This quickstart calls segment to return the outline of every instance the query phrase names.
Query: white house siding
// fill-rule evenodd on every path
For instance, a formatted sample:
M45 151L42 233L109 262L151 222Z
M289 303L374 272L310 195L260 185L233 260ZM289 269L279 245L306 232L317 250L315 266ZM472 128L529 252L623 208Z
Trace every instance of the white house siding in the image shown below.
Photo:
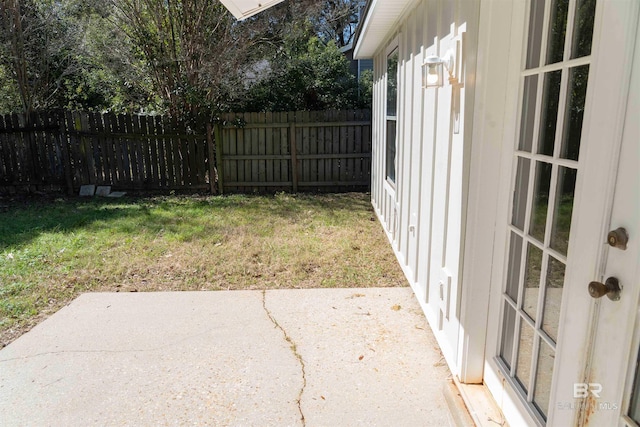
M477 28L479 1L461 0L425 0L414 4L402 18L378 50L374 58L372 203L387 233L399 261L422 306L449 365L455 374L458 370L456 364L458 348L461 256L466 203L469 145L471 112L465 111L472 103L469 83L472 79L468 59L466 71L460 78L461 86L456 90L447 82L443 88L425 90L422 86L421 67L427 55L444 55L446 50L465 34L464 49L472 48L475 37L469 37ZM397 132L396 149L396 189L386 183L385 156L386 122L386 57L391 44L397 42L399 49ZM476 56L466 54L465 59Z

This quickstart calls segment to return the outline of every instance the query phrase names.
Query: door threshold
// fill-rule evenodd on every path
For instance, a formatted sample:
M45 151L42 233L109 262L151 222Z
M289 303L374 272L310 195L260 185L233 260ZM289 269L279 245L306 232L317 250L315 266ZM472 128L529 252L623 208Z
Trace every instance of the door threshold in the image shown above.
M457 389L459 396L466 407L467 412L474 424L478 427L510 427L490 392L485 384L465 384L461 383L454 377L453 383ZM464 422L458 423L453 422L454 426L466 425ZM448 399L450 410L454 411Z

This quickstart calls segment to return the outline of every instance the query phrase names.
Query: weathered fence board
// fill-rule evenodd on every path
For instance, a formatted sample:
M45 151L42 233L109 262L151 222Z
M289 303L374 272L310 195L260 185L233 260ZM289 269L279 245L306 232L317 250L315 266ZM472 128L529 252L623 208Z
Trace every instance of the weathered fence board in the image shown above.
M0 116L0 191L66 189L73 194L84 184L110 185L116 190L197 190L237 192L322 191L365 190L369 188L371 155L371 111L345 111L242 113L225 114L217 124L202 125L202 129L188 130L171 121L168 117L53 111L33 113L27 116L16 114Z

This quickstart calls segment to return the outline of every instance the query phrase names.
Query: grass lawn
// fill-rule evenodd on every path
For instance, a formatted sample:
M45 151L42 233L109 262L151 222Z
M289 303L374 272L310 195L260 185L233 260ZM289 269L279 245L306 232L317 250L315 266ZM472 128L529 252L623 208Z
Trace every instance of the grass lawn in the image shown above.
M197 197L187 196L111 199L66 199L14 202L0 201L0 348L84 292L99 291L141 292L153 291L406 286L406 281L370 205L368 194Z

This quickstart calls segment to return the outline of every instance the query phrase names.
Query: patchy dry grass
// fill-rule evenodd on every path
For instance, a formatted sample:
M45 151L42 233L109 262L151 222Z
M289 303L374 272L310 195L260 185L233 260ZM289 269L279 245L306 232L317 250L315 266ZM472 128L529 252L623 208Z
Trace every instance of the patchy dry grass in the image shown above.
M277 195L273 197L243 196L211 197L161 197L113 200L58 200L47 202L12 203L0 210L0 346L9 342L81 293L92 291L158 291L344 287L372 287L405 286L405 280L382 230L375 218L367 194L342 194L338 195Z

